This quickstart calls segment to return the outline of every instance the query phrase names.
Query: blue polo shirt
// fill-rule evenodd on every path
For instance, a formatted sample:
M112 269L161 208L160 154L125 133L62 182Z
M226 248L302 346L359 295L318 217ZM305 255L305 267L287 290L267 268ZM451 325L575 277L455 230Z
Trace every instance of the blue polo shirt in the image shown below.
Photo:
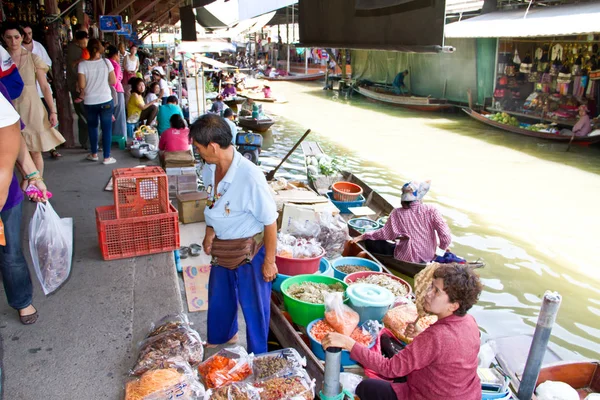
M159 134L170 128L170 118L175 114L179 114L183 118L183 114L181 109L178 105L172 104L168 104L164 105L160 105L157 116L158 128Z
M206 225L213 227L218 238L224 240L247 238L264 231L264 226L274 223L278 217L277 208L263 173L258 167L234 150L233 162L215 192L213 185L215 176L216 164L206 164L202 170L202 177L210 200L216 193L221 195L216 201L211 209L207 206L205 210Z

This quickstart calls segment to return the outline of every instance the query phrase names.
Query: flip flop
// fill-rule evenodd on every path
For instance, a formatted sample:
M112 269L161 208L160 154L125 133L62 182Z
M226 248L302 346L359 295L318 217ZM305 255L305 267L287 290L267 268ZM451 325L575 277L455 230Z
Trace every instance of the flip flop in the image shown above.
M182 246L179 250L180 255L180 259L186 259L189 257L190 253L190 248L186 246Z
M206 348L215 348L221 345L223 345L236 344L239 340L239 335L237 332L230 340L223 344L213 344L207 343L203 346Z
M51 150L50 153L51 157L57 159L62 157L62 154L61 154L55 149Z
M202 247L199 245L195 243L193 243L189 245L190 250L190 254L192 257L196 257L200 255L201 253Z

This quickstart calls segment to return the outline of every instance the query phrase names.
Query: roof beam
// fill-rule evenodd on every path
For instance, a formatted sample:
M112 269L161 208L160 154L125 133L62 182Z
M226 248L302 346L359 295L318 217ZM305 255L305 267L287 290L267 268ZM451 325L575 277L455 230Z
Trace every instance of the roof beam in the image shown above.
M134 15L131 19L133 21L139 20L137 19L142 16L147 12L153 8L160 0L154 0L141 10Z
M133 4L136 0L126 0L123 4L117 7L116 9L112 10L111 11L110 15L118 15L128 8L129 6Z
M154 22L159 20L166 15L168 15L169 12L178 7L179 7L180 4L179 0L177 3L159 15L149 22L155 23ZM141 21L146 22L148 21L148 19L144 19Z

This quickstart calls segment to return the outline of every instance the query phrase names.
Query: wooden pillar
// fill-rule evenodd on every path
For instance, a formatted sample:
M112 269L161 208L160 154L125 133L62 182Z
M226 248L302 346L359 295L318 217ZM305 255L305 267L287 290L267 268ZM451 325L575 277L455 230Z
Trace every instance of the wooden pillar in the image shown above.
M65 139L65 146L69 148L75 146L75 139L73 129L73 120L71 110L71 103L70 96L64 72L65 70L65 60L60 41L60 30L61 20L57 19L53 23L49 24L46 36L47 49L52 62L52 74L54 78L56 101L59 124L59 130ZM57 0L45 0L45 4L48 15L56 15L60 14L58 7Z
M347 61L346 63L347 57L347 51L346 49L342 49L340 50L342 62L341 65L341 78L345 81L347 78L346 74L347 66Z
M290 50L289 29L289 5L286 9L286 32L287 52L287 57L286 68L288 75L290 71Z

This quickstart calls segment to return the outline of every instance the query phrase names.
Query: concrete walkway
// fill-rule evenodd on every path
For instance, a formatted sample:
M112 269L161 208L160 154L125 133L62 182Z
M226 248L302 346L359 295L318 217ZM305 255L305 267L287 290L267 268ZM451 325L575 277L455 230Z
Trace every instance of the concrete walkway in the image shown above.
M53 295L45 298L31 266L31 272L34 288L34 303L40 314L39 320L32 326L21 326L16 312L8 306L2 289L0 295L0 334L3 344L2 374L4 379L2 390L3 400L123 399L125 379L137 356L136 344L146 334L152 321L170 313L177 313L183 310L179 284L170 253L113 261L103 261L97 243L95 207L113 204L113 193L103 191L113 168L133 167L139 163L127 153L112 148L118 163L110 166L84 161L85 152L78 150L64 150L62 160L46 160L46 182L54 197L50 202L61 217L72 217L74 221L75 245L71 279ZM25 202L23 227L25 255L29 258L27 235L29 221L35 209L34 203Z

